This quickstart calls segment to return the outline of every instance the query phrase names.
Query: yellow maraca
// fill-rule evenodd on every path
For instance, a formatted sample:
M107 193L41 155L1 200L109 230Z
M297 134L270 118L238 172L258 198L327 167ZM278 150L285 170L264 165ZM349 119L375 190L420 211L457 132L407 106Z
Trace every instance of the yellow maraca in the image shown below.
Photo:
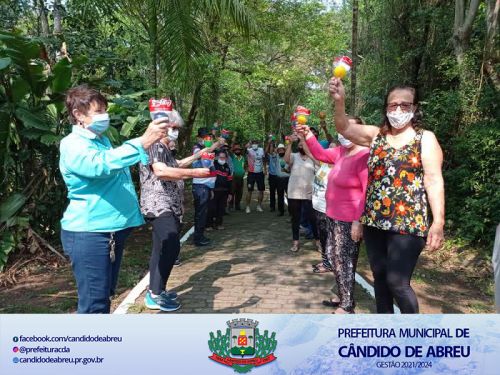
M298 115L297 118L297 123L301 125L305 125L307 122L307 117L304 115Z
M335 67L333 73L334 77L341 79L342 79L346 76L347 72L346 68L342 65L339 65Z

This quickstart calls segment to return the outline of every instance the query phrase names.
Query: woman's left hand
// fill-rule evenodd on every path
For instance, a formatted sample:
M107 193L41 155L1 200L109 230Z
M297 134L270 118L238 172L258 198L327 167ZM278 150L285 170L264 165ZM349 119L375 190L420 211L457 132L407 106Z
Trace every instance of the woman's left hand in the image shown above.
M444 230L443 225L437 224L438 223L433 223L430 228L428 234L426 245L429 251L435 251L437 250L443 245L444 239Z
M351 237L353 241L357 242L361 241L361 240L363 236L363 226L360 222L356 221L354 221L353 223L352 221L351 232Z

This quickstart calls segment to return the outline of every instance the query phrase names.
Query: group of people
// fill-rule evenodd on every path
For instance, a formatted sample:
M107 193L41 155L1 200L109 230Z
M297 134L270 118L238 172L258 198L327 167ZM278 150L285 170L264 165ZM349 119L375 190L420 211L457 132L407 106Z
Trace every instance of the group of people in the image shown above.
M322 303L335 309L334 313L355 313L354 283L360 243L364 239L373 276L378 313L393 313L394 300L403 313L418 313L418 302L410 281L420 253L426 245L432 250L439 248L443 240L444 210L444 188L441 170L442 153L434 134L421 128L417 93L412 87L399 86L389 90L384 103L384 122L379 126L364 125L361 119L345 115L345 93L341 80L332 78L328 87L334 107L339 146L328 132L325 121L320 122L326 139L320 141L318 130L306 125L295 124L291 135L279 143L270 138L263 148L257 139L242 146L234 133L231 141L217 133L217 129L199 128L191 157L176 159L176 141L183 122L178 112L172 109L167 118L158 118L150 123L143 135L114 149L104 133L109 126L106 100L102 94L86 86L79 86L68 91L65 103L73 126L70 134L62 140L60 148L60 169L68 189L69 204L61 222L61 238L64 250L69 255L77 284L79 313L110 313L110 298L115 292L125 242L132 229L147 222L152 225L152 250L149 264L150 280L144 303L148 308L173 312L181 307L177 294L167 289L167 282L180 253L180 236L184 207L184 179L191 179L195 215L194 244L200 247L212 244L205 231L224 229L224 216L230 211L243 210L251 214L253 191L257 185L257 212L262 212L266 174L270 193L270 210L279 216L290 215L293 254L300 251L300 229L306 230L322 255L321 262L312 266L315 273L334 273L338 293ZM140 201L137 196L128 168L139 163L140 179ZM246 185L245 208L241 206ZM432 214L432 223L428 210L429 203Z

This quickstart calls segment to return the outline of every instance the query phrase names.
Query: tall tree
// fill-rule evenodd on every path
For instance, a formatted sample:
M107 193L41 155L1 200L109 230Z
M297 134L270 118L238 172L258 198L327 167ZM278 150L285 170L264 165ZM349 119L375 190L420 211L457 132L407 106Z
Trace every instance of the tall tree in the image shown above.
M464 0L455 0L455 15L454 24L453 41L456 58L459 64L463 62L465 52L466 52L469 46L470 39L474 20L478 11L480 0L472 0L468 1Z

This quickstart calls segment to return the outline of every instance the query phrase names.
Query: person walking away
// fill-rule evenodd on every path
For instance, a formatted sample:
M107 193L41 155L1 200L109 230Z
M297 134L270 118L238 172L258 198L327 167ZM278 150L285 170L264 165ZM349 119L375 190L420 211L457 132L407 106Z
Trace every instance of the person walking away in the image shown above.
M284 216L285 208L285 204L284 200L288 187L288 183L290 175L290 171L289 167L284 158L286 150L284 144L279 144L276 149L276 155L273 159L276 164L275 168L277 173L276 185L277 189L277 196L278 216Z
M223 230L223 218L228 195L231 187L232 179L231 171L227 162L228 154L224 151L219 151L214 164L216 179L214 190L214 197L211 201L211 211L214 212L210 216L208 225L217 230Z
M265 152L266 161L268 165L268 179L270 199L270 211L275 213L276 207L277 183L278 176L277 175L277 153L275 149L275 145L270 135L268 143L266 147Z

